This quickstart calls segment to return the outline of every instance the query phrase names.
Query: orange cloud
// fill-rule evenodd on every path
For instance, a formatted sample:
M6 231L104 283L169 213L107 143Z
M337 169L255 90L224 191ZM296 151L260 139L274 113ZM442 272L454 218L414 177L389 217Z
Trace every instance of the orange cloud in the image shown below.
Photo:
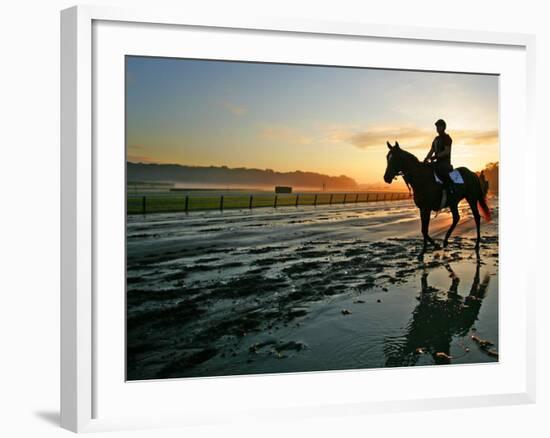
M152 158L147 156L132 155L128 155L127 157L127 161L135 163L155 163L159 161Z
M479 131L473 130L456 130L451 133L453 137L461 144L476 145L495 144L499 142L499 137L498 130Z
M417 148L425 148L430 146L436 134L433 130L420 129L413 126L382 126L360 131L354 130L336 129L329 132L328 137L329 141L351 144L359 148L364 149L379 147L384 147L387 141L393 142L397 141L402 145L412 149ZM448 130L455 144L470 145L489 145L498 143L498 130Z

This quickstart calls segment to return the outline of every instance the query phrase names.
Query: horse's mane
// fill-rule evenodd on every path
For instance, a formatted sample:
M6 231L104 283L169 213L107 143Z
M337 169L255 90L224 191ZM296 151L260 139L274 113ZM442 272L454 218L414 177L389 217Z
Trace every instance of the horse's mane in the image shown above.
M414 161L415 163L419 163L419 161L417 157L413 154L401 148L399 148L399 149L403 155L407 157L409 159Z

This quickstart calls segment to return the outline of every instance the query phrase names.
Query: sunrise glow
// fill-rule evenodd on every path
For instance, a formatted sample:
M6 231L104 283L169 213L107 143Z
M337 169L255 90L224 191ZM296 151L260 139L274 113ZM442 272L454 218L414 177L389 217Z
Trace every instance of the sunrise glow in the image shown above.
M386 140L398 142L421 159L425 156L435 135L434 121L443 117L447 122L447 130L453 139L453 165L479 170L487 163L498 161L498 77L486 75L400 71L373 69L287 65L137 57L128 57L126 76L127 140L128 162L171 163L188 165L242 167L291 171L299 170L349 176L359 183L379 183L385 168Z

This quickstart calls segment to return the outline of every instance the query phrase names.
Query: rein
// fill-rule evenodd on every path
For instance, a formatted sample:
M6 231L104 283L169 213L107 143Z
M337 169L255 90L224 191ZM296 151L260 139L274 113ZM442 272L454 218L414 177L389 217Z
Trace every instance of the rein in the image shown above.
M408 189L409 195L409 197L412 197L411 185L409 181L409 177L407 175L404 171L401 171L397 173L396 176L402 176L405 183Z

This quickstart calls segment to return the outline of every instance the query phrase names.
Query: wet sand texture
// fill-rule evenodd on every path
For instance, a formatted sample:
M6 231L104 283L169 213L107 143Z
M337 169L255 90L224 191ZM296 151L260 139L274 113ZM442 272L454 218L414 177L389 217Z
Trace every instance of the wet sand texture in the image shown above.
M128 216L127 233L127 378L131 380L427 365L491 362L498 361L498 210L493 199L494 222L482 225L482 244L480 261L474 256L475 226L466 206L462 208L462 219L447 249L429 252L421 259L417 258L422 244L417 209L408 201L375 204L292 208L269 210L161 214ZM450 221L450 215L445 212L438 215L431 223L431 236L441 239Z

